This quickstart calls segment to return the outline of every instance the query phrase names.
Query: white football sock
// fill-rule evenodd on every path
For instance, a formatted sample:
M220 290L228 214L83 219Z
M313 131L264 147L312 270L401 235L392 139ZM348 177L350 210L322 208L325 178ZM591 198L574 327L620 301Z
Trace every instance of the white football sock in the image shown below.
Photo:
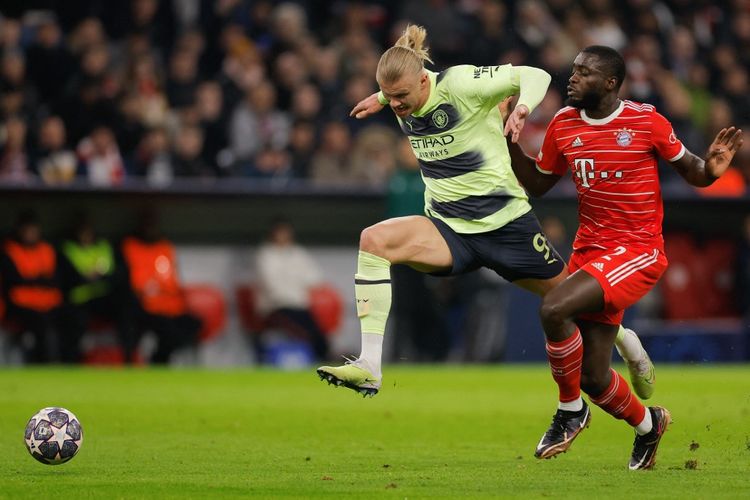
M643 421L635 427L636 433L639 435L644 435L649 433L653 429L653 425L651 411L646 407L645 415Z
M583 407L583 399L579 396L576 400L568 402L558 402L558 409L575 412L580 411Z
M358 359L374 376L379 377L381 376L381 368L382 348L384 337L385 335L369 333L362 333L361 340L361 352Z

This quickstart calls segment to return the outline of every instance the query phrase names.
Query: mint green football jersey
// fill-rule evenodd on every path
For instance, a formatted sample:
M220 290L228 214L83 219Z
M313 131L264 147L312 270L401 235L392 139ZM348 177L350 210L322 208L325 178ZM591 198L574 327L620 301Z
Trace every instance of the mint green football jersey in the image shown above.
M403 119L397 117L400 127L407 136L420 165L425 187L425 214L442 220L457 233L480 233L500 228L531 210L527 195L512 171L510 157L503 131L504 124L497 106L504 97L520 94L520 71L526 69L538 71L533 68L515 67L509 65L477 67L469 65L452 66L439 74L428 70L431 88L428 100L421 109ZM548 78L531 86L544 86L536 91L534 106L543 97L549 82Z

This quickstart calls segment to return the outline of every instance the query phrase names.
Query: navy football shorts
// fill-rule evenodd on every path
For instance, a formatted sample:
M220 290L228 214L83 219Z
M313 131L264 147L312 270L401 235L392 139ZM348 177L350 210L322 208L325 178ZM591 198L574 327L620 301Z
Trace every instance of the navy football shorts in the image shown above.
M430 273L437 276L445 276L461 274L483 267L494 270L498 275L511 282L523 279L550 279L561 273L566 266L565 262L547 240L533 211L530 211L504 226L490 232L470 234L460 234L455 232L443 221L430 217L448 245L453 257L453 267L448 271Z

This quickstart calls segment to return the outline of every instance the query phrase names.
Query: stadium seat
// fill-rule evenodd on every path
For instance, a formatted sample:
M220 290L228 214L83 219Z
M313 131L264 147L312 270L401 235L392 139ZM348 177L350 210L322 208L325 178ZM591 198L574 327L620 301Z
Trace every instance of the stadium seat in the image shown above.
M203 324L200 334L200 341L205 342L215 338L221 334L226 324L226 303L222 292L218 287L208 284L192 284L183 286L189 311L196 316L200 318Z
M343 302L340 294L336 288L329 284L322 284L315 287L310 290L310 302L311 312L321 330L328 336L335 334L341 324L343 315Z
M694 293L698 280L696 276L696 266L695 261L699 259L693 239L690 235L682 233L665 234L665 250L669 262L669 266L660 282L663 299L664 317L669 320L701 318L704 314L703 304L698 295Z
M664 301L664 319L675 320L730 317L738 316L735 296L735 281L736 245L730 240L710 240L700 247L690 235L681 233L665 234L665 249L670 264L660 284Z
M99 316L94 316L89 319L86 332L83 338L82 345L82 361L84 365L101 366L117 366L125 364L125 357L124 352L118 341L115 323L111 320L107 318ZM135 352L133 364L137 366L142 366L146 364L141 352Z
M707 317L734 317L739 316L738 306L736 296L736 279L737 245L731 240L711 240L706 243L702 250L700 259L703 263L705 271L704 276L704 281L696 292L702 296L707 312Z
M343 316L343 301L339 292L336 288L329 284L325 283L310 289L310 305L312 314L322 331L329 336L336 333L341 324ZM266 328L266 319L258 312L257 297L258 293L254 285L240 285L235 290L235 297L241 324L246 331L252 334L257 334Z

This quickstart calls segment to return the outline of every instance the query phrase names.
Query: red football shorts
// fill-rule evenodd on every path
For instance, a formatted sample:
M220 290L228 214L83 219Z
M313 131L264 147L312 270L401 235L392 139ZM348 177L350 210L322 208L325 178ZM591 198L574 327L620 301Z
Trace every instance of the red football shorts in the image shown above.
M602 312L579 315L581 319L614 325L621 324L625 309L634 304L649 291L653 288L669 264L663 251L658 248L643 247L631 249L620 246L612 249L589 249L573 252L568 267L571 274L580 269L594 277L599 283L604 292L605 307Z

